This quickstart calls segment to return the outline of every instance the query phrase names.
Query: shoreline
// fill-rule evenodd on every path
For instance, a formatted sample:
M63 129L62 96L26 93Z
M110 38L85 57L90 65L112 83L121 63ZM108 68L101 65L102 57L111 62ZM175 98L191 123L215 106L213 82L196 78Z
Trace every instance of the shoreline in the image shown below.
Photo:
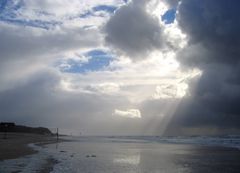
M1 153L0 157L0 161L8 160L11 159L15 159L21 157L38 153L39 152L28 145L31 144L35 144L41 146L57 142L56 138L54 136L46 135L31 134L23 133L8 133L8 138L6 139L2 139L4 138L0 137L0 153ZM3 136L2 132L1 134L0 132L0 136ZM61 142L61 140L58 141Z
M20 158L33 155L39 153L39 150L30 145L40 146L38 147L43 147L46 145L64 141L64 140L60 139L57 141L55 136L45 135L32 134L20 133L8 133L8 138L6 139L0 138L0 162L2 162L6 161ZM56 164L60 162L52 157L45 158L45 162L42 166L39 171L39 173L48 173L52 171L54 167L55 163ZM2 132L1 134L0 132L0 136L3 136Z

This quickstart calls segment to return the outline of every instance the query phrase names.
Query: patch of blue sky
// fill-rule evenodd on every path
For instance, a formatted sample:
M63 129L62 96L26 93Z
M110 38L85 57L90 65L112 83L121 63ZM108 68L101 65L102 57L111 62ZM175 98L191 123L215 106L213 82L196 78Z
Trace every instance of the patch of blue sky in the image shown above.
M22 1L19 1L15 2L12 0L1 0L0 3L0 16L12 17L16 17L16 14L19 9L24 5Z
M14 9L16 9L20 7L23 3L23 1L21 0L14 0L16 1L12 0L1 0L0 3L0 10L5 8L9 6L14 6Z
M86 12L82 14L80 14L80 18L87 18L91 16L93 16L93 12L89 11Z
M27 26L39 28L48 30L49 29L57 25L59 25L62 23L60 22L54 21L50 21L34 20L29 20L17 19L5 18L1 18L0 16L0 21L1 21L14 24L18 25Z
M162 22L163 20L165 24L169 24L173 23L176 17L176 9L170 9L168 10L163 14L161 18L162 20Z
M0 2L0 15L2 12L2 10L3 12L8 2L8 0L3 0L1 1Z
M96 16L96 12L102 12L100 11L105 12L111 14L115 12L116 11L118 7L110 5L99 5L97 6L96 6L91 9L80 15L80 18L87 18L91 16Z
M104 11L110 13L114 13L117 8L116 6L104 5L98 5L100 6L96 6L91 9L95 12L98 11Z
M100 71L106 69L106 67L108 67L110 63L113 59L114 58L113 55L101 50L92 50L82 55L88 57L88 61L84 62L80 62L77 60L73 58L71 60L71 58L66 61L62 69L60 64L59 66L60 68L60 71L67 73L87 73L93 71ZM68 68L65 68L66 67Z
M33 20L29 19L27 20L23 18L22 17L19 12L20 8L24 8L24 2L20 0L19 1L7 0L3 0L1 1L0 2L0 21L13 24L25 26L35 27L45 29L49 29L57 25L60 25L61 23L62 22L54 21L50 21L36 20L38 19ZM44 14L44 12L41 13Z

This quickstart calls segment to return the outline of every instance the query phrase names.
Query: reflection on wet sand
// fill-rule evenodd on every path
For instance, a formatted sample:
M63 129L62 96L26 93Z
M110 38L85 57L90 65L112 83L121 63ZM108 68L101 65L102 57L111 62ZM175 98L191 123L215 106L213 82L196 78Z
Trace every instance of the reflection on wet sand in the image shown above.
M124 164L135 165L139 165L140 161L140 153L138 152L130 155L119 155L115 157L117 158L113 158L113 163L118 164Z
M53 173L72 172L83 172L100 173L98 172L111 173L113 172L118 173L164 173L200 173L204 172L219 173L237 173L240 169L240 150L235 149L220 147L194 145L190 144L167 144L151 142L145 142L129 140L129 141L118 140L111 141L103 139L96 139L91 139L59 143L56 155L55 156L60 160L60 164L57 164L53 172ZM49 147L55 150L56 145L50 145ZM95 157L85 157L93 155ZM59 152L64 151L66 152Z

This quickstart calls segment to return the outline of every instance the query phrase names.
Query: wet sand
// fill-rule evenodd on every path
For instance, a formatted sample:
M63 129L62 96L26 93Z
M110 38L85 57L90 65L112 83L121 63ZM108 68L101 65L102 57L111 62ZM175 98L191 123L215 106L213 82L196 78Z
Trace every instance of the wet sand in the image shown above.
M9 159L13 159L36 153L37 151L34 150L28 146L28 144L33 143L51 143L56 141L55 137L49 136L40 135L32 134L12 133L10 133L7 135L7 139L3 139L3 133L0 133L0 161Z
M46 160L46 164L42 166L42 167L41 171L40 169L38 173L49 173L53 170L53 166L58 163L60 162L53 158L49 158Z
M80 138L77 140L46 145L45 153L42 153L43 156L48 155L44 160L43 164L36 164L41 166L37 173L48 173L52 171L55 173L63 173L67 172L72 173L84 172L99 173L101 172L108 173L116 172L114 173L136 173L155 173L159 172L164 173L200 173L204 172L209 173L217 172L218 173L238 173L240 169L240 150L234 148L211 146L206 146L187 144L172 144L135 140L130 140L98 138ZM25 136L13 135L9 141L3 141L1 138L1 144L5 143L10 145L5 147L9 149L19 150L19 156L21 156L34 152L31 148L26 147L26 144L34 142L51 143L53 139L46 138L41 136L39 137L28 135ZM9 153L4 150L2 145L1 145L0 153L5 152L5 160ZM41 152L34 158L38 159ZM22 170L21 168L14 170Z
M83 172L100 173L98 172L111 173L113 172L118 173L132 173L136 172L141 173L155 173L159 172L164 173L200 173L204 172L209 173L238 173L240 169L240 152L238 149L234 148L211 146L206 146L187 144L167 144L151 142L131 141L123 141L99 140L83 140L59 144L58 151L63 150L67 154L58 155L62 162L55 167L55 172L59 173L68 172L72 173ZM50 148L55 148L55 145L50 145ZM69 156L73 154L73 159Z
M4 134L0 133L0 161L12 159L14 159L34 154L38 152L32 148L27 145L33 143L38 143L37 145L44 147L44 145L53 143L57 142L55 137L47 135L28 134L18 133L10 133L8 134L6 139L2 138ZM41 171L40 169L38 173L48 173L52 171L54 166L54 165L58 163L58 161L52 158L48 158L47 160L46 158L46 164L43 165ZM22 171L18 170L15 172L20 172Z
M222 147L210 146L192 146L192 148L188 154L182 155L182 157L176 157L176 163L177 163L184 166L189 168L189 172L194 173L203 173L201 172L210 173L238 173L240 169L240 150L235 148Z

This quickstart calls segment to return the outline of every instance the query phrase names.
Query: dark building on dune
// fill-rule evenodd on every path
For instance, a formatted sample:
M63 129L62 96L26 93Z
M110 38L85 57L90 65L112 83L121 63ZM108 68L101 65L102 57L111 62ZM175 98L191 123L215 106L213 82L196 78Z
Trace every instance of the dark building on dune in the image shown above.
M52 133L48 128L40 127L30 127L19 125L14 124L16 123L10 122L1 122L0 125L0 132L6 132L4 133L8 132L21 133L30 133L35 134L48 135L52 135Z
M13 129L15 127L15 123L11 122L1 122L0 125L0 132L5 132L9 130L9 129Z

